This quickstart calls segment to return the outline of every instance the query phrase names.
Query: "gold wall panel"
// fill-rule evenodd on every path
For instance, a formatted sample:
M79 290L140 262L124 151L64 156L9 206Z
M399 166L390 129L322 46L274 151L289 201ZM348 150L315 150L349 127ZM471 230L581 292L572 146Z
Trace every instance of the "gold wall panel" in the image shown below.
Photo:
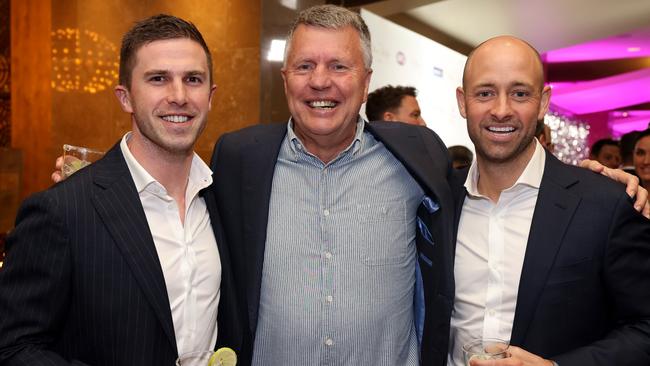
M175 1L155 0L135 2L124 0L52 0L52 29L76 28L81 32L94 32L107 41L116 45L119 53L121 37L137 20L160 13L172 14L193 22L202 33L213 55L214 79L218 86L207 127L197 144L196 151L208 162L215 142L222 133L257 123L259 112L259 97L260 89L259 62L260 2L256 0L209 0ZM56 107L53 111L53 140L56 147L66 143L105 150L111 147L131 126L130 118L119 107L111 88L91 94L83 91L53 92L53 102ZM81 37L81 49L87 51L98 47L89 44L88 38Z
M195 148L204 160L209 161L214 144L222 133L257 123L259 118L260 82L260 0L185 0L181 1L151 0L140 1L120 0L11 0L12 22L12 146L23 151L23 196L48 187L55 157L61 154L63 143L105 150L109 149L131 126L130 116L121 110L110 86L103 89L100 84L107 84L107 80L97 80L94 84L89 82L92 75L112 77L112 69L105 65L117 57L122 36L137 20L160 13L172 14L193 22L201 31L213 55L214 79L218 87L209 117L208 125ZM112 43L117 49L114 55L109 50ZM69 58L63 62L64 48ZM95 86L90 93L88 85ZM66 38L66 34L73 34L72 38Z
M52 110L55 105L52 104L52 92L50 84L51 16L50 0L12 0L10 5L11 21L11 75L11 146L22 151L22 183L21 196L23 196L48 187L51 183L49 179L53 166L52 136Z

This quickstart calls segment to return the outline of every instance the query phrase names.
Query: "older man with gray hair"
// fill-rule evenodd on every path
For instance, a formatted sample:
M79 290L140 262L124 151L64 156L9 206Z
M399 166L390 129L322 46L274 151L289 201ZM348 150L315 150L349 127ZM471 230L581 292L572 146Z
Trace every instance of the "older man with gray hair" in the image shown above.
M428 359L431 349L418 344L431 344L434 335L447 337L445 325L424 324L425 314L434 303L451 305L451 285L436 282L436 273L443 265L438 262L451 255L440 250L450 247L453 213L450 189L445 178L452 172L445 146L436 134L424 127L380 122L370 125L359 116L360 107L366 99L372 68L370 37L367 26L359 15L340 7L325 5L310 8L300 13L289 34L282 73L291 117L287 124L257 126L224 135L217 144L212 163L218 208L228 213L222 221L230 247L238 290L246 305L242 317L249 326L245 330L254 365L415 365ZM245 349L240 358L245 364L250 356Z

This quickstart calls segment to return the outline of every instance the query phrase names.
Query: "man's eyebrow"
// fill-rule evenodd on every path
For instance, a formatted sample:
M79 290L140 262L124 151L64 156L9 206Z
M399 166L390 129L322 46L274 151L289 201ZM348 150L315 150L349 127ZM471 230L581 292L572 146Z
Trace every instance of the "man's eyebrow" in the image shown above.
M207 75L207 72L200 70L192 70L185 72L185 75L193 76L200 75L198 76L203 76Z
M473 86L473 88L491 88L495 87L495 84L491 82L484 82Z
M532 88L533 86L531 83L527 82L520 81L516 81L512 83L511 82L511 87L527 87Z

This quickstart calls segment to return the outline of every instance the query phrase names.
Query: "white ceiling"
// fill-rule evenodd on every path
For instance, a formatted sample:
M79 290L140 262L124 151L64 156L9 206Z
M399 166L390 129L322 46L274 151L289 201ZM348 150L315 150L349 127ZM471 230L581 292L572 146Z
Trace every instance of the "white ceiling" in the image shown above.
M472 46L494 36L508 34L522 38L528 41L541 52L547 51L626 32L650 25L650 0L451 0L435 1L423 1L385 1L393 6L379 15L387 16L402 12ZM401 9L394 4L403 4ZM373 5L369 9L373 12Z

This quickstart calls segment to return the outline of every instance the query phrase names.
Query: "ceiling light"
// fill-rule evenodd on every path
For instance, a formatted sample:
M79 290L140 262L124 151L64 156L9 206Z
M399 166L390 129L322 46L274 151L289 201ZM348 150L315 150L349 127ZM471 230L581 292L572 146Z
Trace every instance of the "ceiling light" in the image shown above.
M628 47L627 50L629 52L638 52L642 49L639 47Z
M279 62L283 61L284 57L284 51L286 40L279 40L275 39L271 41L271 45L269 51L267 55L267 60L274 62Z

